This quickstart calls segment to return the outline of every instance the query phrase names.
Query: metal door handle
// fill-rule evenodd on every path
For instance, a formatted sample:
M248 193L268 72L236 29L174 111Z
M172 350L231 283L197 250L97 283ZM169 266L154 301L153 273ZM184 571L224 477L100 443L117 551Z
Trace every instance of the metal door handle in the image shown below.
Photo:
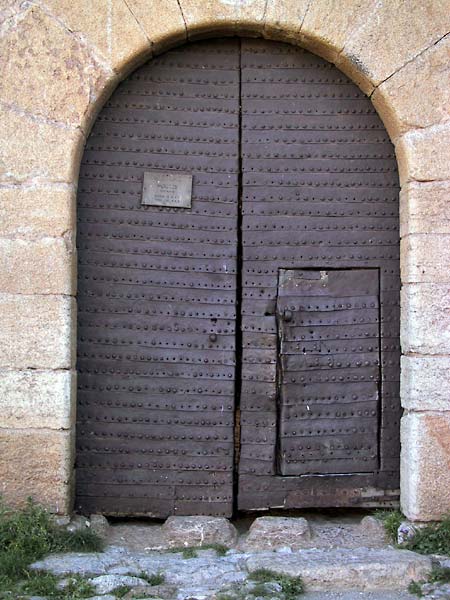
M282 317L285 322L289 322L292 320L293 316L293 314L291 310L285 309L283 312L283 313Z

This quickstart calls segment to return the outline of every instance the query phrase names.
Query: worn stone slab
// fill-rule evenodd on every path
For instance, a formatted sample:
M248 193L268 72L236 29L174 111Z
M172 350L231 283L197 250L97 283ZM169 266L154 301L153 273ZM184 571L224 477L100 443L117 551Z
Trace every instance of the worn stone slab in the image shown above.
M450 123L432 126L423 130L416 130L410 131L398 138L396 145L396 152L399 168L400 182L402 186L409 181L429 181L450 180Z
M428 127L450 119L450 35L432 46L402 68L376 89L371 98L375 107L382 117L385 125L392 139L411 129Z
M120 587L134 587L146 585L147 581L138 577L123 575L104 574L94 578L90 578L89 581L94 587L98 594L106 594Z
M409 413L402 418L401 425L401 505L403 513L411 520L427 521L440 519L449 512L450 504L450 412L440 413Z
M14 186L0 188L0 236L7 237L34 239L42 237L58 237L75 228L75 190L70 186L61 184L28 187Z
M298 549L304 547L304 542L311 540L311 531L307 520L303 518L281 517L269 517L256 518L250 528L247 537L242 546L245 551L256 550L266 550L287 547L294 549Z
M208 544L220 544L229 547L234 545L237 539L237 531L227 518L221 517L195 516L172 516L167 519L162 527L162 532L169 548L183 546L200 546Z
M107 66L122 74L128 71L151 55L151 42L136 18L133 10L133 2L125 2L121 0L113 0L109 2L92 2L92 0L77 0L75 6L72 0L46 0L45 4L55 16L74 32L82 32L82 36L95 50ZM145 3L150 13L153 8L154 0Z
M0 368L25 369L29 368L44 369L62 369L74 367L75 349L75 340L74 336L75 326L75 306L74 299L66 296L0 294Z
M293 576L301 576L308 590L313 591L355 590L406 589L411 580L419 580L426 577L427 573L431 570L431 560L427 557L421 556L408 551L404 551L389 549L366 549L362 548L353 550L342 549L330 550L319 550L311 549L291 554L277 555L256 555L249 558L246 564L250 573L259 569L269 569L277 573Z
M353 31L357 30L370 16L376 5L376 0L314 0L309 6L301 26L300 33L302 46L332 62L336 61L346 42L351 36Z
M403 285L401 293L401 344L404 353L440 354L445 355L450 354L450 284L412 283Z
M71 433L66 431L1 429L0 434L0 492L6 504L19 508L24 506L31 492L34 500L49 508L53 512L66 514L70 509L72 476L73 476L74 441Z
M402 406L411 411L450 411L450 356L425 356L415 355L413 356L402 356L400 373L401 379L401 386L400 386Z
M450 234L442 234L429 233L425 234L410 234L404 237L401 241L401 278L403 283L425 282L426 283L445 283L450 282Z
M107 574L112 569L121 565L126 565L131 564L132 560L131 556L125 549L116 547L109 547L105 552L87 553L59 553L50 555L32 564L31 568L35 570L42 570L51 572L58 576L63 576L71 574L77 574L85 577L103 575Z
M446 234L450 233L450 182L410 182L401 190L400 197L400 235L403 237L409 234L418 233L427 233Z
M9 26L0 38L0 53L3 57L0 68L0 94L3 102L23 110L35 116L75 127L83 125L91 103L97 97L103 94L110 76L78 38L58 21L47 14L36 5L23 3L25 9L19 18L10 21ZM72 13L79 14L79 3L76 10L71 2ZM95 23L95 15L91 15L91 23ZM106 18L104 26L106 36Z
M265 11L264 28L265 37L276 39L291 40L293 41L298 40L298 32L304 19L310 4L307 0L300 0L293 2L290 0L268 0Z
M152 0L152 3L147 0L127 0L128 5L151 42L154 52L160 52L186 40L187 36L185 24L179 3L175 0Z
M76 258L70 234L63 238L46 237L38 240L8 239L0 239L0 292L7 293L34 294L59 294L74 295L76 288Z
M447 0L435 0L430 3L425 3L412 1L406 2L377 2L375 8L360 26L354 30L343 50L342 58L347 60L348 66L352 66L351 70L354 79L358 84L358 80L363 74L375 87L407 63L436 42L450 30L450 16Z
M91 530L95 532L98 535L103 538L106 536L109 529L109 523L105 516L98 514L90 515L89 521Z
M54 182L63 183L72 183L77 179L82 150L84 145L84 138L81 129L69 129L38 120L10 109L0 108L0 131L2 131L2 143L0 147L0 183L32 182L33 184Z
M73 425L75 411L76 385L76 375L74 370L38 371L33 369L24 371L0 371L0 396L1 400L0 427L21 429L26 428L68 429Z

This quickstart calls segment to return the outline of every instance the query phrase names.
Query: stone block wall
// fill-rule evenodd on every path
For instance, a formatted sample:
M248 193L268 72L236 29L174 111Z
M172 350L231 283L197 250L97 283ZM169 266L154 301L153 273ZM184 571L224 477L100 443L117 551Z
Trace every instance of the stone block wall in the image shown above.
M119 80L150 57L186 40L219 35L256 35L301 45L335 63L371 97L395 144L401 177L402 293L402 400L405 412L402 423L401 503L404 511L411 519L426 520L438 518L450 508L450 12L446 0L134 0L0 0L0 286L0 492L7 501L19 505L31 494L56 512L65 513L71 509L74 459L75 349L76 296L75 201L79 163L85 140L97 112Z

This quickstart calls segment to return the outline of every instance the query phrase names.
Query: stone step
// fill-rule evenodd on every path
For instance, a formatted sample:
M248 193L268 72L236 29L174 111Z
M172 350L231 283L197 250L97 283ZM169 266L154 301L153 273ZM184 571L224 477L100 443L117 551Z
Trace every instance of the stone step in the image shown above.
M301 596L301 600L417 600L417 596L410 594L407 592L394 591L370 592L351 591L339 592L331 592L315 592L307 593Z
M277 573L293 576L301 576L308 591L373 590L406 590L411 581L425 579L432 567L430 558L404 550L357 548L359 549L308 549L291 553L260 553L249 557L246 562L246 567L250 573L262 569L267 569Z

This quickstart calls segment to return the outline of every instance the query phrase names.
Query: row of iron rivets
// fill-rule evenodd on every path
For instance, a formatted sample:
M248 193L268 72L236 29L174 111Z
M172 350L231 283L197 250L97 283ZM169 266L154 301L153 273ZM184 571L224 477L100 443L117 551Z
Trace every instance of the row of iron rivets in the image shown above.
M199 435L176 435L168 436L136 433L134 434L126 432L112 432L85 430L80 428L79 434L82 436L85 435L92 436L93 434L100 437L107 437L131 439L143 439L164 441L169 440L181 440L179 441L190 440L203 441L207 440L228 442L233 436L220 436L216 434L203 436ZM161 451L161 454L170 454L170 450Z
M128 202L111 201L108 197L108 203L103 200L99 201L97 197L88 199L88 202L78 202L79 209L98 210L106 209L108 210L112 209L128 211L134 211L154 213L176 214L177 209L154 207L138 204L139 192L128 193L129 196L136 196L136 198L130 198ZM194 207L189 210L189 214L199 215L228 217L235 218L237 210L229 210L228 206L223 207L217 206L217 204L212 203L207 205L207 208ZM128 192L116 190L113 192L108 192L105 190L100 190L101 193L111 193L111 195L116 195L120 194L124 195ZM221 204L229 205L233 205L233 202L221 202ZM192 200L200 204L200 200L194 197ZM95 194L99 192L96 190L91 190ZM231 208L236 209L235 205ZM82 190L84 193L86 190Z
M126 177L122 178L117 172L109 173L102 172L98 173L84 169L84 162L82 162L82 168L83 172L81 176L85 180L106 179L124 183L129 185L135 182L142 184L142 174L134 175L128 171ZM223 187L237 187L234 183L232 184L228 178L218 180L217 179L203 179L202 177L207 175L204 173L200 172L196 174L196 179L195 184L198 186L203 185L207 185ZM132 162L126 161L124 165L135 167L145 167L145 163ZM178 165L170 170L174 171L186 169L183 167Z
M224 406L222 403L220 407L208 404L178 404L180 405L165 403L167 404L155 404L148 402L135 402L117 401L113 402L112 400L91 402L80 399L80 406L114 406L118 407L141 408L155 410L171 410L175 411L194 410L198 411L202 410L207 411L217 411L221 412L228 411L233 411L233 405ZM119 386L112 386L116 389L119 389Z
M79 467L84 468L88 467L97 468L131 469L138 468L146 469L171 470L206 470L213 469L222 472L226 472L231 470L230 466L225 464L221 465L188 464L181 467L176 462L170 465L163 463L154 462L142 463L126 463L122 462L120 463L106 460L102 460L101 466L92 461L82 458L78 461Z
M330 319L325 318L319 319L315 318L309 319L299 319L292 323L292 327L296 327L302 325L328 325L335 326L355 324L361 323L366 325L368 316L367 315L364 317L356 318L354 317L350 319L346 318L342 315L342 319L340 322L336 322L336 319L331 317ZM378 323L379 320L378 317L373 317L368 321L371 323Z
M128 355L130 360L140 360L148 362L153 362L162 363L166 362L178 364L191 363L209 364L221 366L227 366L225 365L234 366L234 361L226 363L224 360L215 360L211 358L198 358L192 359L185 355L176 357L155 357L143 355L134 355L132 356ZM128 357L127 356L113 353L103 354L99 353L95 354L83 352L78 355L79 358L94 358L111 359L115 360L118 359L122 360Z
M78 369L78 373L96 374L127 375L162 377L204 378L205 379L234 379L234 368L232 373L212 373L194 372L191 370L185 371L177 370L176 375L169 371L142 370L136 367L127 369L99 368L91 368L87 369L79 367ZM225 366L221 366L222 370L226 368ZM179 362L177 365L181 366Z
M365 308L377 308L379 304L374 302L366 303L368 302L354 301L356 302L338 303L335 304L317 305L314 306L310 304L306 305L295 305L297 304L287 305L286 303L286 307L293 311L297 311L312 310L322 312L326 309L337 310L341 309L346 310L354 308L358 309Z
M387 245L398 246L398 240L387 240L370 238L369 240L319 240L301 240L297 241L283 240L251 240L244 242L243 246L265 246L269 247L276 246L288 246L292 247L307 246L317 246L350 247L360 245L378 245L385 246ZM314 258L299 256L297 260L306 260L310 262ZM318 228L314 231L328 231L331 229ZM332 230L342 230L342 228L335 226ZM369 226L366 230L373 230ZM377 231L384 231L378 228L377 228ZM369 260L376 260L374 259L366 259Z
M157 154L174 156L174 153L172 149L156 148L134 147L109 145L88 143L85 149L91 151L114 151L138 153L142 152L153 155ZM237 153L228 153L217 151L196 151L191 149L181 152L179 148L175 156L184 156L189 155L189 156L212 157L232 159L237 157Z
M113 391L113 389L117 391L144 392L148 392L149 390L148 386L125 386L97 385L99 386L94 385L80 384L78 389L90 390L94 390L102 392L105 391ZM157 390L153 391L150 388L150 393L171 394L201 394L209 390L202 388L187 388L169 387L165 388L160 386ZM230 392L224 392L220 389L214 389L214 394L209 395L221 395L228 396Z
M301 412L303 413L287 416L289 415L284 415L283 418L285 420L321 418L324 417L348 418L352 417L356 415L363 416L376 416L377 412L374 410L371 411L367 410L354 410L347 412L339 410L335 410L322 413L322 412L315 413L311 412Z
M339 309L364 308L374 308L378 306L378 304L374 302L363 302L356 300L353 302L349 302L345 303L345 304L341 302L332 304L331 303L324 305L310 305L312 304L304 305L293 305L295 304L289 306L290 310L294 311L303 310L311 310L322 311L325 309L323 308L335 310Z
M161 76L149 75L147 76L143 75L133 77L133 80L140 80L155 83L172 84L170 83L183 84L209 84L210 86L223 85L233 85L237 83L237 77L230 79L218 79L214 81L210 81L212 80L207 78L193 77L182 77L182 76L171 79ZM230 71L229 67L226 71Z
M333 181L332 186L336 188L356 188L360 187L383 188L389 188L389 187L398 189L398 183L392 182L394 183L385 182L381 183L375 182L358 182L346 183L339 181ZM275 185L278 187L288 186L311 187L330 187L329 183L311 180L307 181L282 180L278 181L272 180L263 184L265 185ZM257 179L250 179L250 177L245 177L243 185L256 186L262 185Z
M253 172L266 175L270 174L289 173L287 174L302 173L310 174L313 173L327 173L350 174L355 174L359 173L363 174L372 173L377 174L393 172L393 173L397 173L397 169L393 167L371 167L364 164L361 168L352 165L347 168L339 167L299 167L285 166L284 168L278 167L263 167L259 168L251 166L252 167L243 169L245 173ZM110 164L123 164L119 162ZM222 172L219 169L217 172ZM336 182L332 181L334 185Z
M119 417L115 417L112 415L105 415L101 417L91 414L80 414L78 420L82 422L86 420L91 421L107 421L115 423L152 423L156 425L179 425L186 426L184 425L205 426L220 426L229 427L233 425L232 420L226 422L222 421L186 419L177 418L171 419L154 419L147 417L129 417L125 416Z
M95 251L113 252L116 254L137 254L143 256L147 255L160 257L167 256L182 258L190 258L202 260L206 258L211 259L219 259L226 258L233 259L237 256L235 252L224 253L216 252L218 253L210 252L211 253L190 252L186 250L180 251L170 249L148 248L118 248L103 246L96 246ZM95 250L90 245L78 245L78 250L86 250L91 251Z
M102 132L97 132L94 124L94 128L89 137L89 141L99 137L103 139L110 137L130 138L134 140L158 140L180 142L222 144L234 144L235 140L229 140L222 137L213 137L210 132L207 136L201 136L197 133L189 136L185 135L167 134L150 134L146 135L138 131L131 133Z
M117 324L98 323L97 319L94 323L87 323L83 319L79 322L81 327L85 326L116 329L126 329L136 331L164 331L174 333L195 333L206 334L210 333L223 334L234 334L234 329L231 322L226 324L231 327L230 329L224 328L218 328L212 327L208 328L202 328L190 326L184 326L182 327L176 324L175 326L153 325L149 326L145 325L122 324L116 325Z
M235 231L235 227L223 225L213 225L209 219L208 224L204 225L195 222L191 223L182 223L172 222L168 220L150 220L143 218L126 219L122 218L102 218L82 217L79 219L79 223L98 224L134 225L138 226L161 227L181 229L193 229L197 231ZM354 228L359 229L358 225ZM366 229L364 226L360 229ZM323 227L319 227L319 229L323 229Z
M345 211L336 207L334 210L327 210L323 213L319 208L315 211L311 210L298 211L292 211L276 209L271 210L258 209L260 210L248 209L243 212L244 215L265 216L288 216L289 218L302 217L344 217L348 216L365 218L363 217L375 217L379 216L388 217L398 217L397 211L377 210L370 210L363 212L357 209L348 209Z
M320 93L315 92L315 93L310 92L306 93L298 92L300 93L278 93L274 94L262 93L254 93L246 92L241 95L241 100L250 99L273 100L279 100L290 99L297 100L300 98L327 98L352 99L362 99L365 97L359 92L352 93L343 91L339 92L337 91L330 93L324 91ZM349 83L348 87L353 90L353 84ZM346 88L343 84L341 87Z
M353 124L328 124L319 123L313 127L317 132L326 130L333 131L356 131L379 130L379 124L375 123L359 123L357 126ZM252 133L261 130L276 130L280 133L280 126L275 124L265 123L258 124L258 128L253 124L249 124L243 121L242 125L242 129L251 131ZM284 123L282 130L287 131L292 131L311 130L311 124L289 123ZM275 138L271 141L276 142Z
M222 343L218 344L213 342L207 345L203 344L177 342L171 341L159 341L153 340L147 344L139 340L119 340L116 338L91 338L88 340L84 336L80 336L80 342L83 343L87 341L90 343L101 344L113 344L117 346L136 346L136 345L147 348L151 348L157 346L169 349L176 349L185 348L189 350L208 350L209 353L213 352L234 351L235 347L234 343L229 345ZM79 356L85 356L80 351Z
M182 300L174 296L158 294L157 295L143 294L131 294L133 293L121 294L119 292L109 293L101 293L87 292L86 297L103 297L114 299L119 299L123 298L132 299L140 299L151 300L157 302L161 301L182 302L188 302L212 304L229 304L234 305L235 303L234 298L228 299L223 297L213 298L207 296L199 298L184 295ZM79 297L83 297L80 293Z
M306 75L300 76L294 76L292 77L280 75L264 76L263 74L267 70L260 68L261 74L252 77L250 74L246 75L244 68L242 78L242 84L250 84L257 83L262 84L266 83L271 84L293 84L297 83L304 84L320 84L325 83L338 85L342 83L348 83L347 79L337 77L307 77Z
M361 261L388 260L398 260L398 255L394 254L384 254L382 249L380 253L376 252L376 256L358 254L340 255L333 254L323 255L318 255L306 257L294 255L276 255L272 256L266 255L257 256L247 259L248 262L255 262L259 260L263 261L274 260L295 261L304 260L313 261L321 259L325 261L332 260L357 260ZM246 268L244 272L251 272L250 268ZM275 272L273 269L266 272Z
M144 269L160 271L169 271L183 273L183 272L200 273L205 273L223 275L224 277L236 274L236 269L232 268L223 269L218 271L212 270L206 265L203 264L197 268L196 263L183 266L181 265L160 265L152 263L149 264L129 261L123 262L111 260L112 261L100 261L93 259L88 259L86 260L80 260L78 264L84 266L90 266L90 265L106 267L118 267L116 268L130 267L138 269Z
M301 139L294 142L290 139L280 138L276 137L272 138L261 138L253 140L247 139L244 138L243 142L244 152L246 148L250 149L255 145L263 143L284 143L295 143L298 145L305 145L315 144L319 145L325 143L341 143L351 145L359 143L367 144L369 143L372 145L376 143L384 144L384 143L389 141L389 138L385 137L376 138L369 141L364 137L351 139L334 137L334 138L327 137L319 138L317 137L318 131L315 131L314 137ZM383 134L383 130L380 130L380 136Z
M296 431L289 432L289 436L304 436L306 437L311 436L333 434L346 434L367 433L371 433L370 429L366 430L366 427L358 426L360 427L348 427L334 428L304 429L300 429ZM284 436L288 435L285 432L283 435Z
M289 383L307 382L308 383L334 382L355 381L375 381L379 379L372 375L362 375L334 376L327 376L321 377L318 374L315 378L311 377L303 377L291 378Z
M242 111L243 115L266 116L270 115L277 116L296 116L301 115L324 116L347 115L359 115L376 114L375 110L366 108L367 109L338 109L332 112L327 112L331 109L327 108L322 110L315 108L316 109L296 110L279 110L245 109Z
M216 122L212 123L205 121L188 120L186 119L182 120L168 119L169 120L146 119L142 117L139 118L135 116L123 117L121 118L100 114L98 118L99 122L125 123L128 124L149 124L153 126L163 125L166 126L180 127L185 126L227 129L237 129L238 127L237 123L229 122Z
M329 367L356 367L379 366L379 360L367 361L369 360L363 361L359 360L343 362L339 361L329 358L327 365ZM310 356L311 363L307 367L320 366L325 366L323 362L321 362L319 358L313 360ZM296 369L291 367L286 369L287 372L300 371L304 371L305 369L301 367ZM295 381L294 377L290 381Z
M279 220L275 219L273 223L269 224L264 223L260 225L252 219L246 219L243 229L249 231L300 231L307 230L307 232L316 231L398 231L398 219L392 219L393 225L389 224L383 219L380 223L367 225L363 224L366 220L364 217L358 218L357 222L353 224L353 219L349 217L343 217L342 222L335 224L319 224L323 221L319 218L313 222L318 224L313 225L310 223L304 224L304 219L289 219L294 222L292 226L285 224L285 219ZM231 228L219 227L216 230L231 230ZM86 222L98 222L90 220ZM306 240L305 244L309 243Z
M161 163L157 161L153 162L149 160L145 162L141 162L126 160L89 160L84 155L82 166L98 165L110 167L121 167L133 165L145 168L154 168L156 169L161 168ZM203 165L199 165L198 167L192 167L190 171L194 174L200 172L204 174L208 173L227 174L238 174L235 168L228 169L217 167L207 167ZM170 170L184 170L187 168L179 164L179 162L176 162L172 165L163 165ZM130 154L134 154L134 152L130 152Z
M136 309L129 308L125 310L117 309L110 307L92 307L89 305L84 307L80 304L79 313L92 313L97 314L97 313L120 314L141 314L157 316L157 315L181 317L217 318L223 319L234 318L234 314L223 313L219 312L210 313L202 312L192 312L181 310L168 310L164 311L155 309L150 310Z
M236 100L239 98L234 94L228 94L225 92L190 92L186 95L183 91L178 89L174 91L166 90L163 87L155 90L148 90L142 89L138 90L119 86L116 91L116 95L137 95L147 97L170 98L184 98L193 100L198 99L225 100Z
M291 460L286 458L286 463L291 464L304 464L309 462L314 455L313 453L309 453L309 457L301 453L300 458ZM325 451L318 456L320 457L316 460L324 460L322 461L331 460L350 460L344 457L334 457L332 452ZM367 462L376 458L376 454L373 454L368 457L366 456L358 456L358 460L361 461ZM352 452L351 450L347 450L347 454L351 457ZM358 451L357 454L361 454ZM349 459L353 460L352 458Z
M235 246L235 242L231 238L227 239L215 239L197 240L190 237L173 236L169 237L161 235L152 235L146 236L143 234L130 234L126 235L122 234L112 234L102 233L84 232L83 237L86 238L104 238L108 239L132 241L137 240L142 240L150 242L164 241L175 242L183 242L204 243L202 244L210 243L218 245L220 244L224 245Z
M204 486L207 486L215 488L229 483L228 481L218 482L217 483L213 482L209 479L199 480L194 481L180 477L173 481L167 482L167 476L163 474L156 478L154 478L150 481L145 478L140 478L116 475L111 480L105 481L83 481L80 477L79 482L85 485L100 483L99 484L113 485L115 484L124 485L156 485L160 484L167 485ZM133 465L134 469L137 465Z
M298 190L295 193L296 198L287 198L284 194L277 196L272 194L268 195L264 193L264 199L257 199L254 195L248 194L243 195L245 200L257 203L263 203L273 201L288 202L307 202L311 201L316 202L329 202L335 204L350 202L357 204L363 203L378 202L382 203L387 202L398 202L398 192L395 190L392 198L376 196L372 197L365 194L363 200L357 199L355 196L338 199L334 196L331 196L324 198L313 196L307 196L302 192ZM288 190L291 195L295 191Z
M306 159L316 160L335 159L344 160L349 159L353 160L362 159L381 159L385 160L393 158L392 153L386 154L362 153L357 154L356 151L351 152L350 152L348 148L346 153L336 151L333 153L324 151L313 154L310 152L306 152L302 153L298 151L289 153L275 152L259 153L243 152L243 158L255 160L260 159L268 160L269 159L291 159L295 160Z
M203 284L198 281L196 286L192 281L188 283L174 280L166 280L162 281L149 279L150 280L142 280L135 278L101 277L85 275L78 279L97 281L102 281L120 283L126 283L148 285L167 285L173 287L188 287L200 289L201 288L209 288L210 284L206 283ZM220 285L219 283L215 283L214 289L234 289L232 285Z
M140 110L143 109L157 112L159 110L164 109L168 111L188 113L201 113L224 114L239 115L239 108L209 107L208 108L191 106L190 108L169 106L171 105L163 106L155 106L151 103L139 102L123 102L110 100L106 105L107 108L114 108ZM230 104L236 104L235 102Z

